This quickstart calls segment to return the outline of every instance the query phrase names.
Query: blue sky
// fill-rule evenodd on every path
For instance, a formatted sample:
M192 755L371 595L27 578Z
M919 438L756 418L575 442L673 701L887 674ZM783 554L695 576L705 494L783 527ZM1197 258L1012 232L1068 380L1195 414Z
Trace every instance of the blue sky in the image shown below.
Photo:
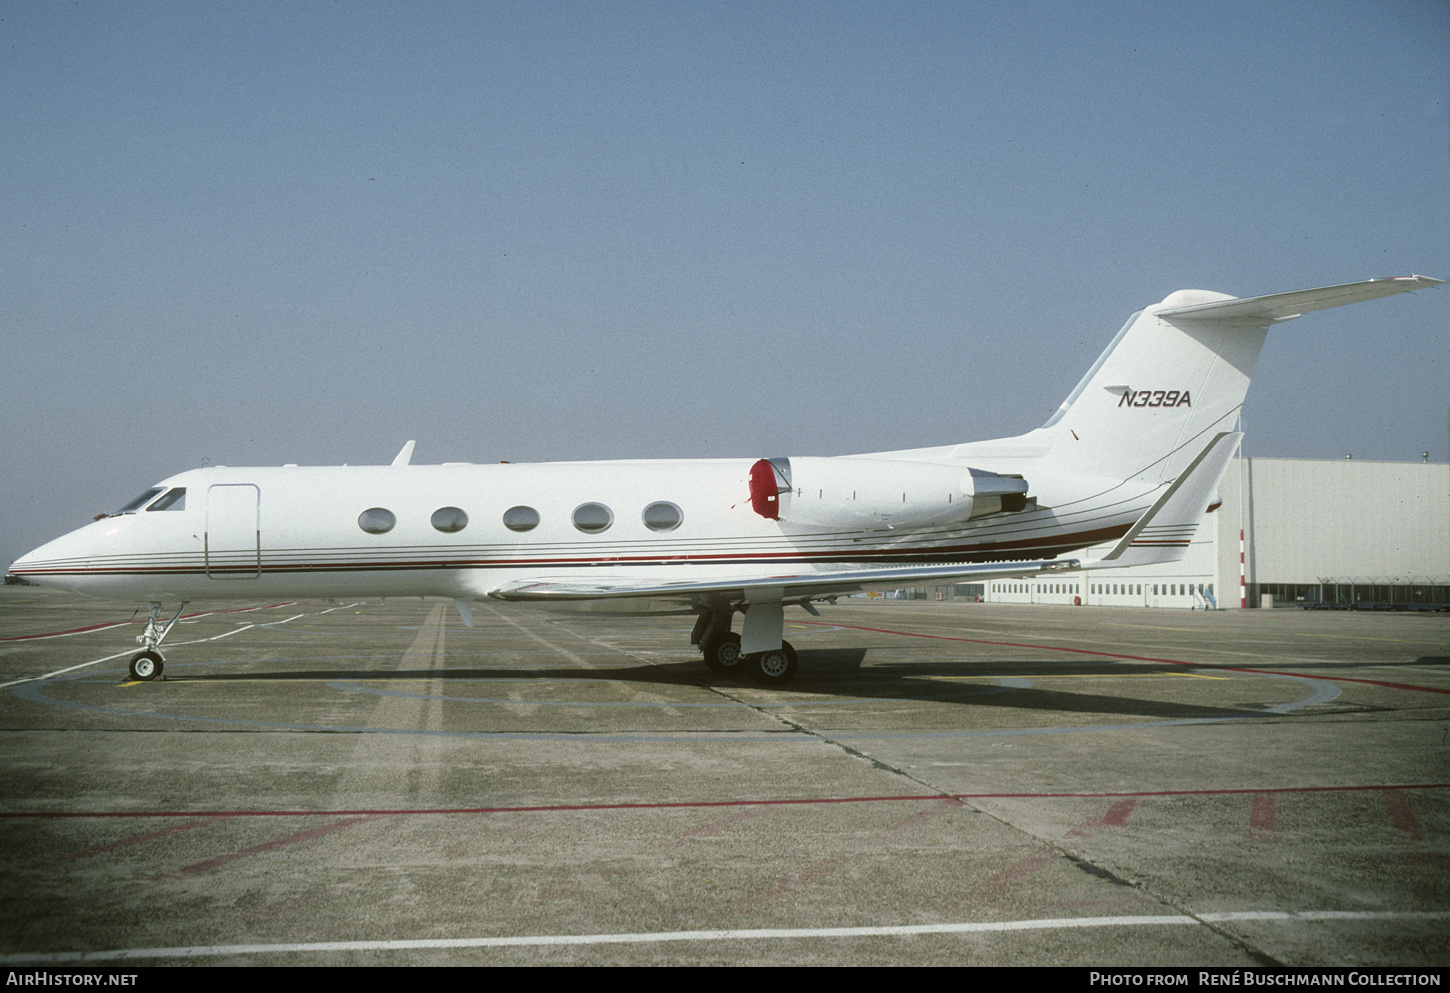
M155 480L200 464L381 463L416 437L415 462L843 454L1013 435L1045 421L1130 312L1187 286L1247 296L1386 275L1450 276L1450 5L1439 0L1153 3L116 3L0 2L0 326L2 562L115 507ZM1450 287L1309 316L1272 332L1245 409L1250 455L1446 460L1450 419Z

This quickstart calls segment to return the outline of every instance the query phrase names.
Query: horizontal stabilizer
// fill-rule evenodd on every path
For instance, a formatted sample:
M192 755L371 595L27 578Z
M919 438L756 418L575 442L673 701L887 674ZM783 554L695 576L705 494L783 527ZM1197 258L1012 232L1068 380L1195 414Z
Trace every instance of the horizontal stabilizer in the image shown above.
M1441 285L1445 281L1423 276L1413 275L1406 277L1379 278L1318 288L1247 298L1218 301L1158 311L1157 317L1168 320L1207 321L1257 324L1286 320L1308 312L1326 309L1414 290Z

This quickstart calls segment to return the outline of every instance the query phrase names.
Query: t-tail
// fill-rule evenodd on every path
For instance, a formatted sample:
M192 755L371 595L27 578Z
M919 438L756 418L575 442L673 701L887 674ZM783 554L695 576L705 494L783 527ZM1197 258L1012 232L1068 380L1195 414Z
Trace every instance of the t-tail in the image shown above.
M995 472L1025 474L1035 493L1061 514L1091 515L1106 525L1110 511L1120 526L1133 522L1100 564L1127 565L1180 559L1212 499L1238 445L1237 421L1269 327L1309 312L1439 285L1444 281L1419 275L1378 279L1244 299L1210 291L1180 290L1132 316L1053 416L1043 427L1014 438L956 446L950 456Z
M1177 479L1219 434L1234 431L1268 327L1307 313L1441 284L1442 280L1419 276L1378 279L1244 299L1207 291L1181 290L1133 315L1049 422L1028 436L1048 446L1054 469L1122 480L1136 479L1155 484Z

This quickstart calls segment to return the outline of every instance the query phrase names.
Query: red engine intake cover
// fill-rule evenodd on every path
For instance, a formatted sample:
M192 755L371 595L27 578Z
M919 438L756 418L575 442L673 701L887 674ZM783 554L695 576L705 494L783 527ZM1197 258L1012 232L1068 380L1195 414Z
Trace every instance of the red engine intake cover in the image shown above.
M780 520L780 505L779 501L780 485L775 468L767 459L760 459L751 466L749 487L752 507L757 514L769 520Z

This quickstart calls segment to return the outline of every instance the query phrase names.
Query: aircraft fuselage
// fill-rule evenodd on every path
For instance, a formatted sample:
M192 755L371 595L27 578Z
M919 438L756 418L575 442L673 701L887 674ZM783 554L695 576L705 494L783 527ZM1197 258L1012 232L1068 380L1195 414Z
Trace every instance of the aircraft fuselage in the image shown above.
M1046 558L1121 536L1146 507L1147 486L1126 487L1098 506L1087 500L1061 519L1052 507L970 517L973 494L967 465L940 463L942 482L909 478L920 462L846 458L806 460L837 463L833 489L797 487L788 519L768 519L753 508L749 484L753 459L576 463L237 468L219 466L192 470L160 482L147 505L104 518L44 546L17 562L15 571L82 594L155 600L209 597L406 596L480 597L514 580L587 575L691 581L905 564L929 565ZM906 527L901 517L930 523Z

